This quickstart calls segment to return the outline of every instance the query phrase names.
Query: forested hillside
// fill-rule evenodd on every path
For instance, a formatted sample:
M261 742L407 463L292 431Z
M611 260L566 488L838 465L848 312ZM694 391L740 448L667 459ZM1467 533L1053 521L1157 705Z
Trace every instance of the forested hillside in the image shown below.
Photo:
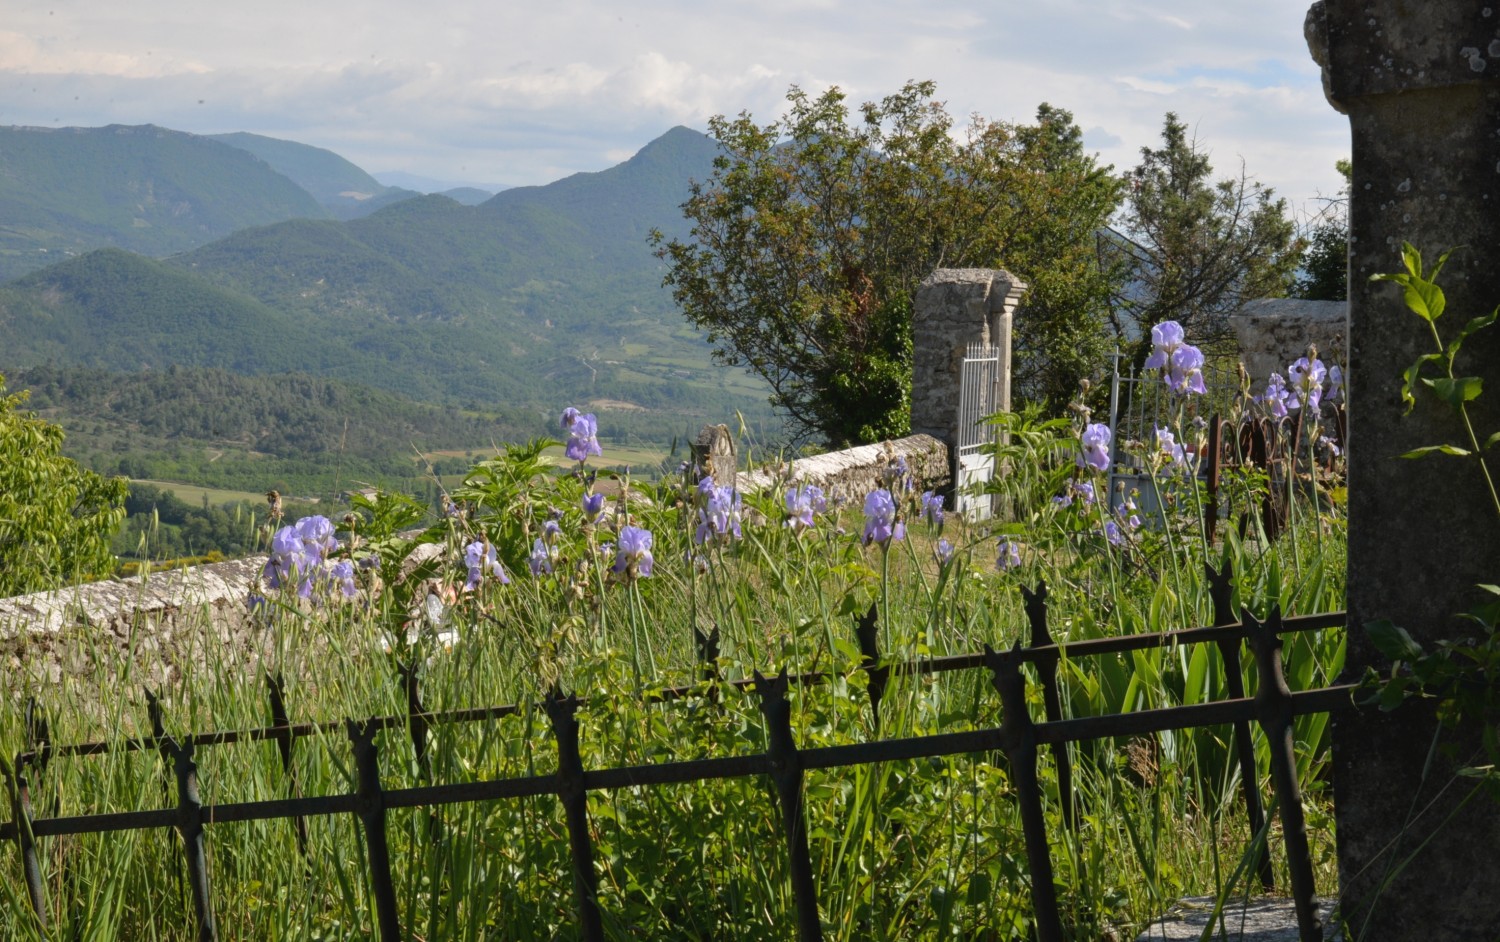
M113 126L98 128L46 128L0 127L0 282L95 248L111 246L155 257L190 249L243 228L299 217L321 217L328 214L311 194L247 151L204 137L151 126Z
M346 219L363 216L392 203L419 195L413 190L383 185L353 163L331 151L296 142L242 132L208 136L210 138L251 153L310 193L324 208L337 218Z
M681 317L661 283L661 270L645 238L652 227L682 231L680 208L691 179L707 176L717 148L705 135L678 127L623 164L598 173L578 174L550 185L507 190L478 206L465 206L443 196L414 197L352 221L297 219L242 230L210 244L159 262L111 249L92 253L0 286L0 369L69 365L132 371L190 365L254 374L298 371L377 387L406 397L491 413L554 413L567 403L593 407L602 419L663 442L695 422L727 420L738 410L757 420L769 418L763 387L743 373L712 366L706 341Z

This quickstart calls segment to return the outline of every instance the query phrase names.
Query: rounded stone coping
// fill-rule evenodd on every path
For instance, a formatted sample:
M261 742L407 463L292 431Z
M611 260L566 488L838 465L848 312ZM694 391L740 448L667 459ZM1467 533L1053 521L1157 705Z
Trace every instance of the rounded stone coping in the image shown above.
M71 624L106 626L141 615L149 617L172 613L188 607L205 606L217 609L232 604L237 612L244 608L246 596L258 579L269 557L260 555L219 563L162 571L143 576L106 580L20 596L0 599L0 638L29 634L56 634Z

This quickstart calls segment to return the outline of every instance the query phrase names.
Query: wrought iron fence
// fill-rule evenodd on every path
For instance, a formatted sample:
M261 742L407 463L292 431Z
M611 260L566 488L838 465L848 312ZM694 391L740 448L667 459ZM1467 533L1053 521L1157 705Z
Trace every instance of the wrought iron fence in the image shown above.
M1092 740L1223 725L1232 726L1250 833L1266 831L1249 724L1258 723L1270 745L1271 774L1300 936L1304 942L1322 938L1294 753L1293 722L1297 716L1340 710L1352 704L1353 684L1291 692L1281 664L1282 635L1344 626L1344 612L1283 618L1274 610L1263 623L1245 611L1237 621L1232 614L1230 574L1209 569L1215 625L1164 632L1056 643L1047 624L1047 587L1023 592L1031 645L903 662L883 661L877 649L874 607L855 625L875 728L879 730L881 701L891 675L928 675L985 668L1001 700L1001 723L982 729L801 749L791 727L790 685L824 684L832 675L820 672L717 681L718 633L697 636L704 675L717 683L668 688L649 695L660 702L715 694L721 685L751 689L758 698L769 748L762 753L600 769L585 768L579 750L578 697L554 688L542 702L559 752L556 773L432 785L426 740L433 725L491 720L525 710L518 704L434 712L423 707L417 670L401 669L408 707L404 714L320 723L292 723L287 716L280 677L268 679L272 726L198 733L178 741L164 733L160 703L150 696L151 736L63 745L50 742L44 718L28 707L28 749L17 756L9 781L11 821L0 823L0 839L16 842L34 916L45 930L49 913L37 841L69 835L174 827L180 833L199 940L217 939L205 847L207 830L239 822L292 819L305 846L305 818L345 814L356 817L363 832L379 937L385 942L404 938L391 871L385 816L392 810L554 795L561 800L569 837L574 901L580 936L590 942L605 938L587 804L588 792L765 775L774 785L791 879L798 939L807 942L823 938L803 804L803 774L813 770L997 751L1006 758L1022 822L1036 932L1040 942L1058 942L1065 937L1056 896L1038 761L1039 747L1051 748L1064 828L1078 827L1067 744ZM1222 657L1228 700L1099 716L1064 718L1056 669L1062 660L1190 644L1214 644ZM176 808L37 818L29 778L56 758L122 751L158 750L176 785ZM291 798L204 805L199 790L195 751L235 742L276 742ZM298 740L341 728L349 740L358 785L350 793L301 797L293 775L292 752ZM391 789L382 786L378 733L405 728L428 785ZM1027 663L1042 688L1045 719L1037 723L1027 705ZM1247 698L1240 658L1247 641L1255 659L1259 688ZM1253 864L1263 887L1271 889L1274 875L1264 842Z

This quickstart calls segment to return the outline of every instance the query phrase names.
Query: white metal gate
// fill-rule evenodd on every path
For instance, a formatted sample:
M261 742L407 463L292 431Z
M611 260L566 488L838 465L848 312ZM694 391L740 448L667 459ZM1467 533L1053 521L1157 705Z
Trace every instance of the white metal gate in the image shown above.
M969 344L961 366L958 422L957 479L955 483L955 509L968 520L985 520L993 516L993 495L981 493L993 477L995 457L984 448L996 440L996 426L983 424L983 418L1000 410L1002 406L1000 351L999 347Z

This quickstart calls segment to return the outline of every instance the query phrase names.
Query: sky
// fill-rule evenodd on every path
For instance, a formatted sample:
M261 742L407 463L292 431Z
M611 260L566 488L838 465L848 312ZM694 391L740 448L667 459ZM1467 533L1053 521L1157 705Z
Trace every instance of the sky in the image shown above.
M538 3L513 0L258 0L254 4L174 0L7 0L0 24L0 125L56 127L148 123L195 133L246 131L331 149L372 173L400 171L448 181L513 185L539 184L619 163L674 125L705 129L710 116L747 111L764 124L781 115L790 85L815 93L836 85L854 102L879 99L911 79L932 79L952 115L1027 123L1042 101L1072 111L1090 150L1121 171L1137 164L1141 148L1159 144L1164 113L1177 112L1223 177L1245 172L1284 195L1297 213L1313 212L1341 186L1333 163L1349 154L1348 120L1330 109L1301 33L1308 0L1220 3L1207 0L759 0L755 4L697 0L550 0Z

